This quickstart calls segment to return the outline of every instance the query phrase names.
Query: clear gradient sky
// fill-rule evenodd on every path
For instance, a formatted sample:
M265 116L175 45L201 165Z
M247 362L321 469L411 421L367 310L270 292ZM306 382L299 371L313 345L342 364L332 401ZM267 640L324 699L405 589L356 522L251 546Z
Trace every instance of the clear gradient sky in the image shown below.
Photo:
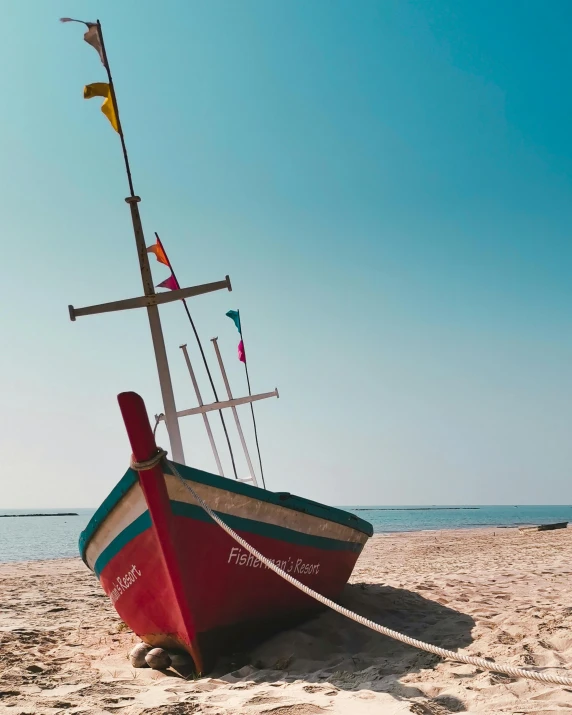
M60 15L102 21L148 242L158 230L184 285L231 277L234 291L192 299L190 305L211 357L210 337L218 334L236 395L246 391L242 366L236 358L237 332L224 312L240 307L254 391L280 389L280 399L258 403L257 415L268 486L334 504L568 503L572 501L572 112L571 2L413 0L171 0L161 3L101 0L4 0L0 33L3 107L0 136L1 264L1 507L96 507L124 472L130 453L115 394L129 388L144 395L151 415L162 408L145 312L134 311L68 321L67 304L82 306L141 294L119 139L99 110L100 100L82 100L83 84L105 80L104 70L79 25L59 25ZM182 306L171 303L162 313L179 410L196 404L178 345L187 340L198 371L197 355ZM215 469L200 417L182 421L188 463ZM157 284L169 274L158 264L152 264ZM201 372L205 400L212 400Z

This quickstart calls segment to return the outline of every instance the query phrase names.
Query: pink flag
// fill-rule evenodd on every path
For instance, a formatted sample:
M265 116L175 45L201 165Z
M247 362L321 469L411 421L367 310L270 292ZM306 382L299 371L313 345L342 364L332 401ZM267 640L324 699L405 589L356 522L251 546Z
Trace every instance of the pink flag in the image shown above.
M170 276L156 286L159 287L166 288L170 290L175 290L179 289L179 285L177 281L173 275Z
M246 364L246 359L243 341L241 340L238 345L238 359L242 362Z

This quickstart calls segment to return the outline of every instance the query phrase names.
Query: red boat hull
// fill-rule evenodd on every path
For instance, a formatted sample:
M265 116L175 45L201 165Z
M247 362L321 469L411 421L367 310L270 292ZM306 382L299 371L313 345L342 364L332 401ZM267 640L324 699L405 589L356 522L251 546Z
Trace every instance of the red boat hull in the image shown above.
M164 567L153 530L149 528L131 541L109 562L99 576L105 592L110 595L120 616L142 640L152 645L189 649L192 642L202 655L202 671L210 669L217 654L225 651L237 641L242 644L250 629L259 637L293 623L320 609L320 605L256 560L225 533L218 525L175 516L172 521L178 544L186 544L181 557L184 595L193 616L195 631L187 633L181 619L177 619L177 601L169 576ZM286 570L303 583L326 596L335 598L348 580L359 554L351 551L325 551L315 548L297 546L243 531L241 536L264 555L286 564Z
M121 618L143 641L151 645L185 650L192 656L198 673L210 671L218 654L236 646L242 647L321 610L320 604L289 583L252 556L207 515L187 488L187 484L233 529L254 548L305 585L334 600L345 585L372 530L371 525L352 514L285 493L274 493L177 464L177 475L168 467L156 467L141 474L130 469L93 517L80 540L80 551L88 566L94 570Z

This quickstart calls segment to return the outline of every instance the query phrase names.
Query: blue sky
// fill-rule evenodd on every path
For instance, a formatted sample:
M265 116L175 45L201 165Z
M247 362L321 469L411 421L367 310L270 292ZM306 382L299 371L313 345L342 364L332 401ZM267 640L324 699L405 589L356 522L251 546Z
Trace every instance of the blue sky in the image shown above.
M79 25L59 25L60 15L102 21L148 244L159 231L182 283L188 285L231 277L234 291L195 298L189 304L212 360L211 336L218 335L235 394L246 391L242 366L236 359L237 334L225 311L240 307L254 391L280 389L280 398L256 406L267 485L333 504L566 503L572 501L570 485L572 402L572 95L568 90L572 59L568 35L572 12L570 3L504 2L297 0L174 0L160 4L47 0L5 4L0 32L4 107L0 136L3 255L0 267L3 348L0 354L3 507L96 506L124 472L130 451L115 396L130 388L143 395L152 415L161 407L146 315L133 311L69 321L67 308L134 296L141 293L119 142L94 100L82 100L83 84L105 80L104 70ZM198 372L200 367L182 306L173 303L161 311L179 410L196 404L178 345L187 340ZM200 417L181 422L188 464L215 469ZM168 275L159 264L152 265L157 283ZM250 435L247 407L242 420ZM201 376L205 400L212 399Z

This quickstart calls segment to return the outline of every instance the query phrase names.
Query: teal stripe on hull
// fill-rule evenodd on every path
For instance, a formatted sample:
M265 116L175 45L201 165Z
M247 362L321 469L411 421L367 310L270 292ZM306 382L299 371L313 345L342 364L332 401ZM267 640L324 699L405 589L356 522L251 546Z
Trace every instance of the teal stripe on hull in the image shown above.
M326 550L331 550L361 552L363 545L359 543L343 541L326 537L311 535L277 525L227 514L220 512L215 512L226 524L236 531L246 532L297 545L311 547ZM190 518L204 522L215 523L200 506L177 501L171 500L171 508L174 515Z
M360 543L348 542L321 536L310 535L273 524L231 515L220 512L215 512L229 526L235 530L274 539L295 545L330 551L351 551L359 554L364 546ZM146 511L125 529L105 548L97 559L93 569L98 577L107 565L131 540L151 527L150 513ZM173 515L208 523L214 523L201 507L179 501L171 500L170 504Z
M105 567L124 547L136 537L151 527L152 525L150 513L146 511L137 518L127 527L101 552L94 565L94 572L98 578Z
M78 547L82 559L87 565L85 553L88 543L113 509L120 501L127 492L138 482L138 474L134 471L129 469L99 507L89 522L86 528L80 535Z

